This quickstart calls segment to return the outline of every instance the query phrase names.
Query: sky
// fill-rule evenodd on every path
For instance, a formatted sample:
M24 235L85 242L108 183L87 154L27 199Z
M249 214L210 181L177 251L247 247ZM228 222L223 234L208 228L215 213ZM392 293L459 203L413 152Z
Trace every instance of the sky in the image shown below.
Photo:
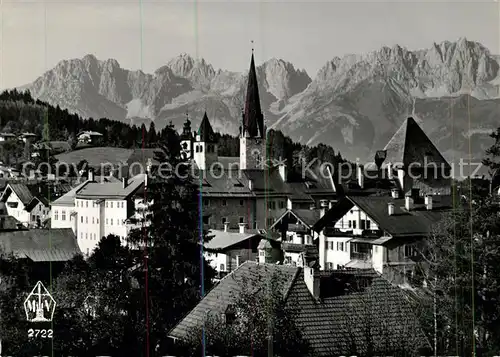
M305 69L312 78L326 62L334 57L352 53L361 53L396 44L412 49L428 48L435 42L447 40L454 41L461 37L480 42L496 54L500 54L500 40L499 3L494 1L385 1L356 1L342 2L333 0L315 1L250 1L228 0L224 1L116 0L0 0L0 88L11 88L29 83L64 59L80 58L91 52L99 59L115 58L124 69L140 69L150 73L181 53L187 53L196 58L203 58L217 69L244 71L248 69L253 39L256 63L260 63L273 57L292 62L296 68Z

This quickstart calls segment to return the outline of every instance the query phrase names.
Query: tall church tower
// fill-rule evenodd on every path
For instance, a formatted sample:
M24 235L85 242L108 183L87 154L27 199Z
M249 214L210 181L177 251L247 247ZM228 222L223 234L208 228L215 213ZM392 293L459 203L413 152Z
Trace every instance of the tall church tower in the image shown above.
M242 126L240 129L240 170L264 170L263 162L266 160L265 150L266 130L264 124L264 118L261 109L255 65L254 60L253 49L252 53L250 66L245 104L242 120Z
M215 134L207 116L206 111L205 113L196 136L194 144L194 159L197 165L200 170L208 170L213 163L217 162L218 156L218 148L217 143L215 139Z
M189 160L193 158L193 142L194 138L191 129L191 123L188 117L186 117L186 121L184 124L183 131L181 135L181 154L183 159L185 160Z

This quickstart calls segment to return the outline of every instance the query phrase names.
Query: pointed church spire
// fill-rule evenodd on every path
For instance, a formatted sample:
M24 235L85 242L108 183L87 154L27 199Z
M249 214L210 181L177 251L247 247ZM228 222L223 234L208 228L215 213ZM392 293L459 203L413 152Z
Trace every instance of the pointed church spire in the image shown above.
M264 137L264 121L261 109L257 78L254 59L253 48L252 49L252 53L248 79L246 98L243 119L243 135L251 137Z
M215 142L215 134L211 125L208 118L206 111L205 112L203 118L198 131L198 135L200 136L200 141L203 142L208 142L212 143Z

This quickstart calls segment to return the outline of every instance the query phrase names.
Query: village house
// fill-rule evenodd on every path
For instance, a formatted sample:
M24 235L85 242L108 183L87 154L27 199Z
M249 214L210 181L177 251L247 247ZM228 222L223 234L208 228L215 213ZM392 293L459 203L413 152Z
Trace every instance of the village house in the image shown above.
M260 242L266 237L255 230L247 230L242 223L239 231L229 231L228 228L229 223L226 223L225 230L211 230L208 235L213 237L203 246L206 250L204 253L206 259L215 270L220 278L226 275L234 270L244 262L249 260L256 261L258 258L258 249Z
M50 218L50 207L49 200L58 198L70 190L70 186L63 183L59 183L49 184L40 182L36 183L22 183L8 182L3 192L0 197L0 201L4 202L7 208L7 213L18 220L27 227L39 227L43 225L46 220Z
M374 165L358 168L358 186L363 186L367 176L381 179L386 189L390 189L390 194L364 196L349 194L332 206L312 228L319 233L319 262L321 269L357 268L372 268L381 273L394 274L405 281L411 275L416 244L421 241L452 207L450 166L418 125L412 118L408 118L382 151L377 152Z
M21 134L20 134L18 138L25 143L32 144L33 142L36 138L36 134L29 132L25 132Z
M1 134L0 132L0 142L3 142L12 140L16 138L16 136L15 134L2 132Z
M411 293L393 285L387 280L372 270L338 271L319 271L310 267L296 267L247 261L221 280L169 333L174 345L178 342L187 340L199 333L207 318L211 316L226 316L226 324L238 324L238 297L246 284L254 289L264 289L274 276L284 284L273 288L281 289L287 307L292 309L295 322L316 356L334 356L349 355L354 345L359 356L365 354L371 349L373 353L382 355L388 351L402 352L406 355L422 355L431 347L423 332L410 302Z
M78 132L77 137L78 143L83 144L92 144L99 140L99 139L103 137L101 133L93 131L84 131L79 133Z

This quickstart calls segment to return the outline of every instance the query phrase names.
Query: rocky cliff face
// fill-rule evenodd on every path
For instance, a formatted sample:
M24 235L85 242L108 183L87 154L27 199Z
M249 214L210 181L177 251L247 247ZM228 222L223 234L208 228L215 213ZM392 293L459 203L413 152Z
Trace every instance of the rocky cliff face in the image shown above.
M279 59L268 60L257 68L263 110L268 126L281 130L296 140L313 145L322 142L332 145L349 158L365 160L382 147L406 117L412 115L422 122L424 129L448 158L468 157L468 139L472 140L473 156L480 156L489 143L484 135L499 124L495 118L499 108L499 60L482 45L462 38L455 42L434 43L427 49L412 51L399 46L387 47L363 55L348 55L328 61L313 80L302 70L296 69L292 64ZM65 60L27 86L35 97L75 112L85 117L107 117L136 124L150 118L160 128L170 121L180 127L185 117L185 112L189 112L194 125L198 125L205 109L216 130L236 134L240 123L246 85L247 74L216 70L202 59L195 59L186 54L181 54L151 74L123 69L115 59L99 60L90 54L81 59Z

